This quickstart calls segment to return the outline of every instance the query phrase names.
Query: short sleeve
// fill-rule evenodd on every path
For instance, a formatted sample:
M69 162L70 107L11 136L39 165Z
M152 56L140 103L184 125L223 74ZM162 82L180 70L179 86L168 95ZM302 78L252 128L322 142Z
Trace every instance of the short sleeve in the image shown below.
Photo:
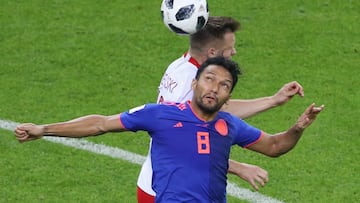
M255 127L250 125L244 121L240 119L234 117L233 119L233 123L236 127L235 128L235 135L233 140L233 144L236 144L242 147L247 147L255 143L259 140L261 139L262 131L259 129Z
M153 104L148 104L140 106L139 106L129 110L130 111L124 112L120 115L120 120L122 124L127 130L135 132L140 130L145 131L150 131L152 130L152 126L156 126L154 124L154 118L157 111L157 105Z

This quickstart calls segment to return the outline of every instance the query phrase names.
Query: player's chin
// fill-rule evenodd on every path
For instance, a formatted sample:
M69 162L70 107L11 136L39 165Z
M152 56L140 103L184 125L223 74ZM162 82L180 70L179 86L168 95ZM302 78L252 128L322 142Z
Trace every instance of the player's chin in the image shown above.
M217 104L218 103L209 103L204 105L204 110L208 113L213 113L221 109L219 107Z

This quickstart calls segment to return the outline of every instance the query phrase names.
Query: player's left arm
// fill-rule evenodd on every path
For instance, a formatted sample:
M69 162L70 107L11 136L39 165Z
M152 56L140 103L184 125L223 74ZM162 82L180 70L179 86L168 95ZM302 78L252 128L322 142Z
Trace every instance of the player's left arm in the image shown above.
M305 129L311 125L316 118L319 113L324 109L324 105L316 107L315 104L311 104L298 119L296 123L286 131L282 132L272 135L265 133L263 133L261 138L255 143L249 146L248 145L248 149L259 152L265 155L272 157L277 157L282 155L293 149L301 137Z
M254 99L245 100L239 99L231 99L227 104L223 105L222 110L230 113L242 119L244 119L255 115L259 113L267 110L281 105L289 101L293 96L298 95L302 97L304 96L303 88L298 82L294 81L284 85L277 93L272 96L265 97Z

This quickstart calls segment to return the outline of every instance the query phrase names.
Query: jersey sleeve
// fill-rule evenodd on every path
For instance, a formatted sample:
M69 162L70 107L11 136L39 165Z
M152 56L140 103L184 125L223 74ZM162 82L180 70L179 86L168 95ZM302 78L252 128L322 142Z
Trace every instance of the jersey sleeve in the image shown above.
M156 108L157 108L155 104L147 104L145 105L139 106L129 110L129 111L121 113L120 117L120 121L122 124L127 130L135 132L140 130L145 131L151 131L153 126L155 126L154 124L154 120L156 112Z
M235 136L236 135L233 140L233 144L236 144L242 147L246 148L260 140L262 135L262 131L259 129L255 127L250 125L244 121L240 119L234 117L233 123L235 124L236 128Z

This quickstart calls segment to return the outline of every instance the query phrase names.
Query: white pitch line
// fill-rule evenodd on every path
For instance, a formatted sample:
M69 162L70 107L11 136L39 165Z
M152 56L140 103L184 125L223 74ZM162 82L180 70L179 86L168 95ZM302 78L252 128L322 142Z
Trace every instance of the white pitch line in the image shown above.
M122 159L139 165L142 165L145 160L145 156L139 155L122 149L104 145L102 144L98 144L91 142L88 141L84 139L73 138L53 137L46 137L42 138L45 139L51 142L53 142L73 147L75 148L84 150L92 152L99 154L110 156L110 157Z
M145 157L122 149L108 146L102 144L98 144L88 141L84 139L68 138L56 137L44 137L45 140L52 142L61 144L83 150L89 151L98 154L106 155L114 158L118 158L124 160L140 165L145 161ZM258 192L253 192L247 189L241 188L235 184L228 181L227 189L227 193L232 196L239 199L246 200L252 203L283 203L282 201L263 195ZM4 120L0 119L0 128L11 131L13 131L19 123L13 122L14 121Z

